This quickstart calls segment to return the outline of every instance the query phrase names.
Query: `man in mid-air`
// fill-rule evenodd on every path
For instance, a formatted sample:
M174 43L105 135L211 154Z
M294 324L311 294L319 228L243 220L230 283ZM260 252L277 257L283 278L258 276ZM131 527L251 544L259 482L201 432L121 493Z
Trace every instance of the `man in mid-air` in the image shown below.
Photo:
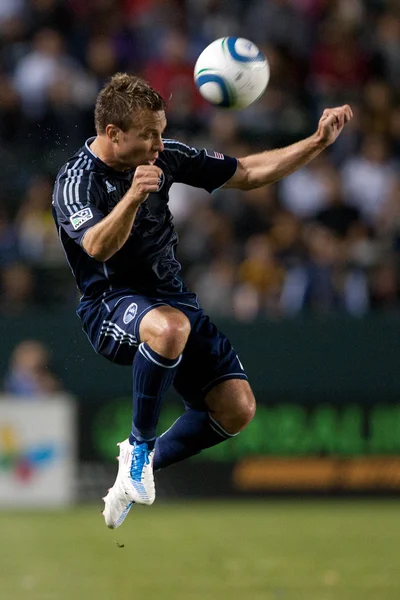
M199 150L163 137L167 122L164 99L142 79L128 74L116 74L98 94L95 109L96 134L60 170L54 187L53 212L60 239L82 295L77 311L85 332L95 351L110 361L133 368L133 418L129 437L120 444L119 466L116 481L105 498L104 516L107 527L116 528L123 522L133 503L152 504L155 498L154 471L187 458L238 434L254 418L255 400L242 365L227 338L212 324L199 305L196 294L186 287L181 276L181 267L175 256L177 238L168 204L168 192L173 182L180 182L212 192L221 188L254 189L276 181L305 165L335 141L353 113L348 105L325 110L313 135L290 146L237 159L206 149ZM157 438L156 431L161 405L167 389L172 383L185 402L185 411L169 430Z

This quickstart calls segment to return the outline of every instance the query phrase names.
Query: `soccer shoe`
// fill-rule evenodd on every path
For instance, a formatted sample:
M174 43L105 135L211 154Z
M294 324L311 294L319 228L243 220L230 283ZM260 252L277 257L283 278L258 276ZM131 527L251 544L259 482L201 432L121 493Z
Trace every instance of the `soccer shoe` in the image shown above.
M146 443L136 444L131 445L128 439L118 444L120 449L118 473L113 487L109 489L108 494L103 499L105 503L103 514L105 518L106 525L111 528L115 528L122 524L128 513L133 503L145 504L150 505L155 501L155 489L153 471L153 467L154 449L150 451Z
M102 499L105 503L105 507L102 515L104 516L107 527L114 529L120 526L123 522L128 514L133 502L128 500L124 491L120 489L120 486L115 485L111 488L110 488L107 495Z

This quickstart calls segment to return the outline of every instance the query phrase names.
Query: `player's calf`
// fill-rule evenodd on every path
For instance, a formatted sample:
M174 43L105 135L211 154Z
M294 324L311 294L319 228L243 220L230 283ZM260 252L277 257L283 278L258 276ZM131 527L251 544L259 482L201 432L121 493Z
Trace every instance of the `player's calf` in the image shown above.
M253 393L249 384L246 380L240 379L231 379L225 381L211 389L206 398L206 403L211 416L219 425L224 430L231 435L237 434L247 426L254 417L256 410L256 402Z

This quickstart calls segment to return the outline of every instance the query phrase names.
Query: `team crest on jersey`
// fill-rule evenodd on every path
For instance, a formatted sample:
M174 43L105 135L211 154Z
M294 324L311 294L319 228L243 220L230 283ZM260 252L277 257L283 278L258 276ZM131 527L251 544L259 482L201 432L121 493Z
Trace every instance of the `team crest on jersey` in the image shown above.
M124 324L127 324L131 322L134 318L136 316L138 307L136 303L131 303L126 310L123 316L123 320Z
M161 172L161 174L158 179L158 191L160 191L163 186L165 182L165 176L163 172Z
M79 227L89 220L93 218L93 214L90 208L84 208L70 216L70 221L74 229L75 230L79 229Z

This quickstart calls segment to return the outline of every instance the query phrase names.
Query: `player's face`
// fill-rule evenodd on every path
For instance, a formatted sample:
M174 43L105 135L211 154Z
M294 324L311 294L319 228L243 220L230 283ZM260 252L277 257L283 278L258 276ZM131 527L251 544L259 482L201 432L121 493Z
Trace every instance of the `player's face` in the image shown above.
M115 149L116 157L121 166L132 168L140 165L149 164L154 164L159 154L164 148L162 140L162 136L167 123L164 111L157 111L143 110L134 116L134 126L130 128L127 132L120 131Z

